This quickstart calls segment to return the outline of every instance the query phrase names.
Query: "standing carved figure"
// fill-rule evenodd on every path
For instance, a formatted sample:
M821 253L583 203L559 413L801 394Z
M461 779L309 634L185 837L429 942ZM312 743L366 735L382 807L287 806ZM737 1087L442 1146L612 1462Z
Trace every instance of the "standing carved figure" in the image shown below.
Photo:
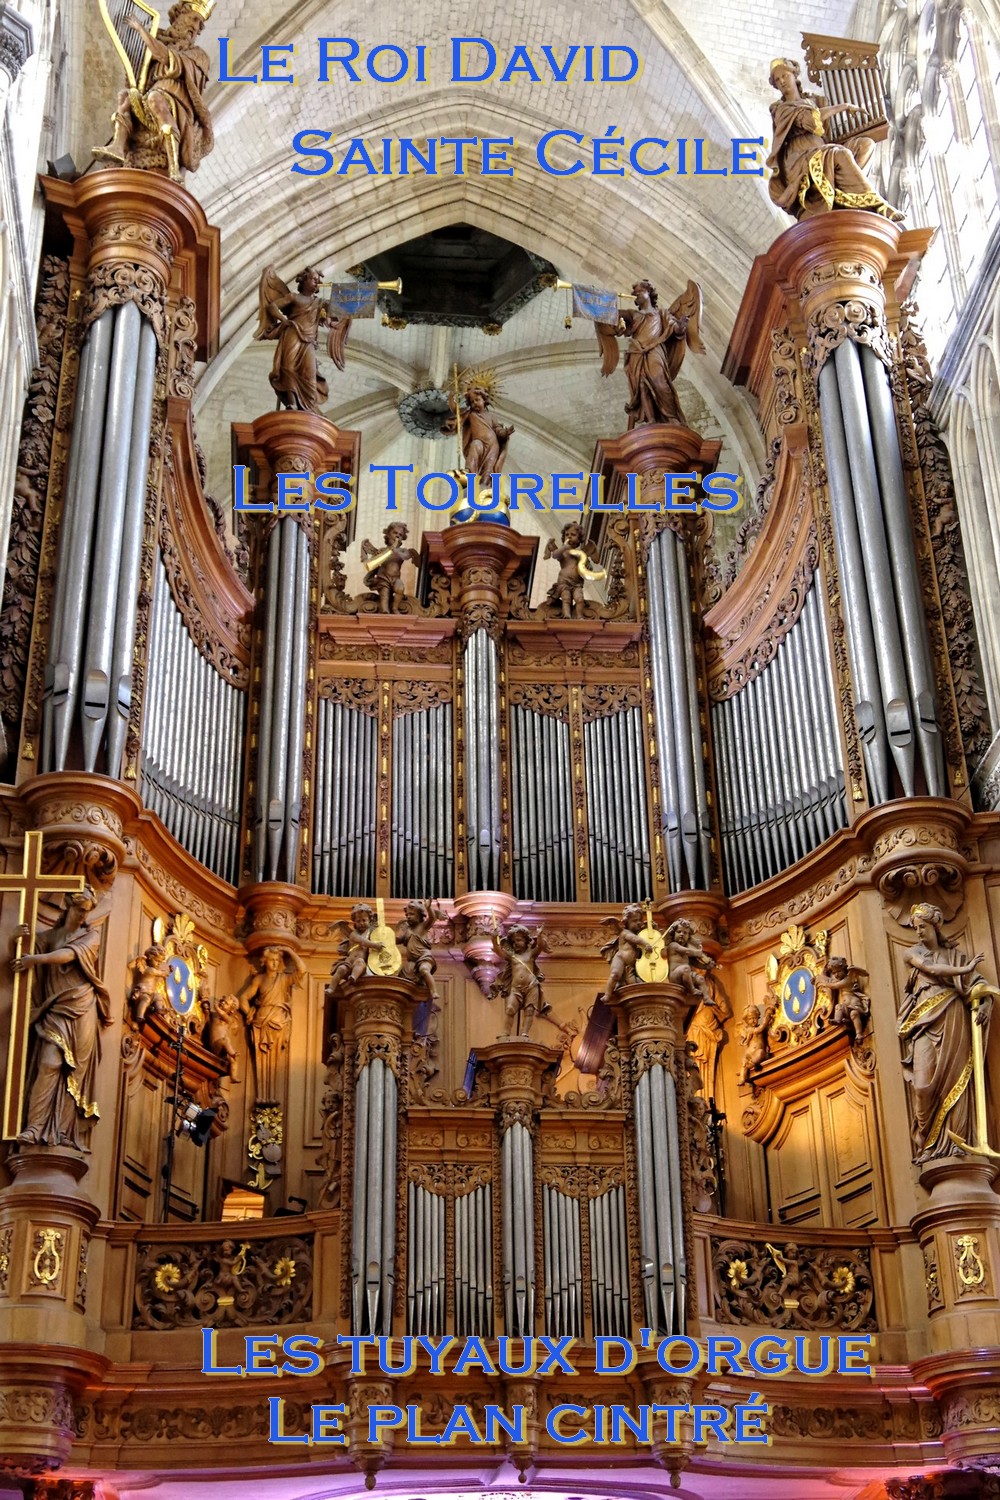
M95 158L122 166L158 169L165 156L169 177L180 182L183 171L195 171L214 146L214 131L203 95L212 70L208 54L197 43L215 0L181 0L169 9L169 26L155 37L133 17L128 24L142 37L151 59L143 90L133 86L120 91L112 121L114 133L110 146L94 149Z
M402 569L406 562L419 563L419 553L412 548L403 545L408 537L408 527L398 521L387 527L383 534L384 546L379 548L366 538L362 543L362 563L368 568L364 579L365 587L377 593L380 613L384 614L401 612L401 606L406 596L401 577Z
M855 1045L860 1045L870 1015L870 999L866 991L867 971L850 965L843 956L831 956L816 980L817 985L829 990L834 998L833 1023L847 1027Z
M499 422L491 413L489 409L496 395L496 384L491 376L472 377L464 391L464 404L459 416L455 396L448 396L452 416L441 426L442 433L455 433L461 420L461 442L465 470L478 476L480 483L488 484L493 475L501 472L506 459L508 442L516 429Z
M561 545L550 537L543 555L543 560L555 559L560 565L558 577L548 593L548 602L560 605L563 619L570 619L582 613L585 579L599 579L607 576L602 568L588 566L597 562L597 552L593 543L585 541L582 527L577 522L571 522L562 528Z
M155 942L135 960L133 985L128 996L135 1022L140 1025L149 1011L155 1014L166 1009L169 1004L166 989L166 979L169 973L169 964L165 947Z
M610 963L610 972L604 996L605 1003L610 1003L616 990L624 985L637 982L636 962L645 954L653 954L657 946L644 935L643 929L647 914L642 906L634 904L625 907L621 919L609 918L604 920L619 927L618 933L602 946L599 951Z
M632 288L636 311L621 311L617 325L595 323L602 359L602 375L614 374L619 358L618 335L628 335L630 340L625 356L625 370L631 396L625 408L629 418L629 429L651 423L686 425L673 383L681 368L686 347L703 354L704 348L700 335L702 303L700 286L690 281L684 293L666 311L659 307L657 290L649 280L640 280Z
M437 1006L439 997L433 979L436 968L429 933L443 913L431 900L425 903L414 901L405 905L403 920L396 930L396 936L403 954L403 963L398 976L422 985L429 997L433 1011Z
M292 292L278 275L273 265L268 265L262 273L259 288L259 322L253 337L259 341L278 340L269 382L277 393L279 406L319 413L329 397L329 387L318 366L317 345L320 326L329 323L328 354L340 371L345 368L344 351L352 319L333 317L318 295L324 273L316 267L306 267L296 278L296 291Z
M233 1035L240 1012L239 1000L235 994L221 996L213 1005L202 1038L203 1045L227 1063L229 1077L232 1082L239 1082L238 1058Z
M771 173L768 186L770 198L793 218L800 219L839 208L871 210L894 222L904 217L876 192L863 171L874 150L874 142L867 136L858 136L851 145L831 143L824 138L824 122L841 113L862 116L864 112L849 104L825 106L815 97L801 93L799 64L793 60L778 57L772 64L768 82L781 93L781 99L769 105L773 124L772 148L766 164Z
M355 984L367 973L370 952L383 952L384 945L369 936L376 919L376 913L366 903L359 903L352 908L350 925L342 920L332 926L330 932L347 930L338 945L338 950L341 956L332 968L328 991L329 997L334 998L351 985Z
M110 996L99 975L100 933L93 916L98 903L94 891L88 886L68 896L61 920L37 939L38 951L11 961L14 971L40 970L32 1018L36 1041L27 1109L27 1126L17 1139L23 1145L69 1146L89 1154L91 1130L99 1114L95 1098L95 1084L101 1053L100 1028L111 1025ZM29 929L21 926L17 934L27 938Z
M737 1041L743 1050L743 1056L737 1082L740 1087L750 1082L751 1074L770 1056L770 1050L768 1034L777 1009L777 1001L769 990L763 999L756 1000L752 999L748 1001L743 1013L741 1025L737 1033Z
M962 1154L963 1147L952 1138L952 1133L966 1141L974 1138L974 1115L971 1001L977 1000L976 1021L987 1029L996 990L978 973L983 953L969 958L943 935L944 918L940 908L921 902L910 910L919 941L904 954L909 973L898 1021L904 1076L908 1085L912 1112L910 1124L914 1160L919 1163L943 1156Z
M270 945L262 951L259 970L248 979L240 989L241 1009L247 1020L252 1042L256 1077L256 1105L278 1102L279 1071L281 1059L287 1047L290 1027L292 991L302 982L306 970L297 955L288 949Z
M542 999L540 971L537 964L538 956L545 951L544 931L533 935L525 926L515 925L502 937L495 924L492 944L495 952L505 963L505 968L494 984L491 994L504 998L505 1018L504 1036L528 1037L535 1019L544 1016L549 1008Z
M715 967L715 961L706 953L700 940L695 937L691 923L683 918L671 924L666 933L663 954L668 963L668 980L686 991L692 998L710 1006L713 1002L712 991L705 973Z

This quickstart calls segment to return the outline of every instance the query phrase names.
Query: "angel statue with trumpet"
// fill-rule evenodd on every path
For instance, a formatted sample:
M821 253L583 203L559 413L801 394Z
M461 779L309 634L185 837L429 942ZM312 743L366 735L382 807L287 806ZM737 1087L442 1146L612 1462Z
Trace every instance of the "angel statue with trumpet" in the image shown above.
M595 323L602 359L602 374L609 377L617 368L619 356L617 336L627 335L630 339L625 355L624 367L630 390L630 399L625 408L629 418L629 429L646 424L687 425L678 400L673 382L680 370L686 347L703 354L704 348L700 334L702 299L700 287L692 281L667 310L659 308L656 288L646 279L637 282L631 289L636 311L622 310L617 325L599 322Z
M262 273L259 289L259 322L253 338L263 341L278 340L270 381L277 394L279 406L318 413L329 398L328 383L319 371L316 351L320 325L329 324L328 353L338 370L344 370L344 352L352 321L350 317L338 317L319 297L323 274L317 267L307 266L296 278L296 292L291 291L278 275L273 265L268 265Z

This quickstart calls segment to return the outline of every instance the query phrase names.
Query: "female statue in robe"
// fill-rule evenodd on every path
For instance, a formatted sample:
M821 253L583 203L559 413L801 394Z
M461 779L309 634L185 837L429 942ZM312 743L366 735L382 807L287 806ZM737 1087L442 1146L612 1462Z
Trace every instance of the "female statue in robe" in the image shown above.
M329 387L318 366L317 343L321 324L329 323L331 327L327 351L338 369L344 370L344 351L352 319L332 317L319 295L323 272L315 267L306 267L296 279L296 291L292 292L276 273L273 265L268 265L262 273L259 289L259 323L254 335L257 340L278 340L270 380L278 396L279 406L318 413L329 398Z
M109 993L99 977L100 932L92 917L98 900L89 886L68 896L62 920L38 938L38 951L13 961L16 971L40 970L33 1019L37 1043L27 1109L27 1126L18 1138L20 1145L67 1146L89 1153L90 1132L99 1112L95 1099L96 1076L101 1054L100 1029L111 1024Z
M938 1157L962 1154L962 1146L951 1134L968 1143L974 1140L974 1109L971 1001L977 1000L976 1022L987 1028L995 991L977 970L984 954L968 958L943 936L943 914L937 907L921 902L910 910L919 941L904 956L910 970L898 1021L904 1076L908 1084L912 1111L910 1123L914 1160L921 1163Z
M837 208L868 209L896 222L904 217L876 192L862 170L875 149L872 139L860 135L851 146L827 142L824 137L824 122L841 113L864 114L852 105L820 106L814 97L802 94L799 82L799 65L793 61L781 58L773 61L769 81L782 97L770 105L773 126L772 149L766 165L770 170L769 195L776 204L797 220Z

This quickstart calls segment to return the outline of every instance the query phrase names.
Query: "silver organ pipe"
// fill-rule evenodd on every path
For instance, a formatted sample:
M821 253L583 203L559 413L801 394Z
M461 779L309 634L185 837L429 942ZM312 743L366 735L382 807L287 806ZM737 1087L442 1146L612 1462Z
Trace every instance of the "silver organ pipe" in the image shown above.
M888 377L876 355L847 339L824 364L819 381L820 407L830 489L830 498L855 699L855 717L863 748L872 801L881 803L893 795L890 768L894 764L904 795L913 796L917 790L917 755L925 786L932 795L944 795L946 782L935 686L918 569Z
M395 1073L377 1056L364 1064L357 1079L355 1102L355 1128L351 1247L352 1324L354 1333L382 1336L391 1335L395 1256L396 1192L395 1172L398 1123L398 1089Z
M237 884L246 714L246 692L221 676L199 651L171 594L166 574L158 558L155 565L143 734L140 791L143 800L194 858L232 884Z
M584 750L589 827L592 900L617 903L643 899L651 889L648 819L646 803L641 709L633 706L584 723Z
M82 350L46 668L41 769L65 770L74 726L80 739L84 770L95 771L103 751L102 771L119 776L131 701L131 673L145 515L151 415L157 353L156 335L133 301L106 310L88 331Z
M264 625L260 671L261 710L258 733L257 795L255 812L254 861L255 878L295 880L297 872L304 738L306 658L309 635L310 554L307 532L289 517L278 519L268 538Z
M421 1184L419 1169L413 1169L408 1185L407 1304L407 1332L412 1335L438 1335L446 1332L446 1248L449 1232L454 1261L455 1331L457 1335L493 1337L492 1238L493 1224L491 1183L486 1182L469 1189L458 1188L452 1199Z
M664 1334L685 1332L686 1270L676 1094L673 1077L661 1063L652 1063L635 1084L635 1131L638 1192L640 1212L640 1245L645 1319L650 1327Z
M468 882L470 890L491 890L499 888L500 851L500 749L497 729L498 721L499 667L497 646L487 631L479 629L471 636L464 648L463 670L465 687L464 736L466 751L466 805Z
M392 728L392 804L391 845L392 895L399 897L451 896L454 885L453 823L452 728L452 704L447 702L413 711L395 712Z
M647 563L650 645L657 740L661 768L663 799L663 828L671 889L707 888L710 882L710 820L704 764L705 757L697 694L697 676L687 559L682 538L667 528L652 540Z
M820 590L814 581L799 616L778 647L772 660L734 695L712 705L711 717L719 774L717 780L724 875L727 891L732 894L768 879L808 853L847 822L844 774L838 736L833 728L836 717Z
M572 773L568 722L515 702L510 709L513 816L514 892L520 899L571 902L575 896L572 809Z
M593 1328L596 1336L628 1336L630 1325L625 1187L618 1186L588 1200L587 1206L590 1252Z
M546 1183L542 1186L544 1293L546 1334L555 1337L583 1337L582 1287L583 1283L580 1226L580 1200Z
M317 894L358 897L375 895L377 846L378 724L374 714L321 695L318 700L313 803L313 889ZM407 715L394 724L394 776L400 761L395 735L411 716Z
M531 1337L534 1327L535 1255L533 1174L533 1145L530 1131L516 1119L503 1131L501 1155L503 1213L502 1222L502 1238L505 1327L506 1336Z

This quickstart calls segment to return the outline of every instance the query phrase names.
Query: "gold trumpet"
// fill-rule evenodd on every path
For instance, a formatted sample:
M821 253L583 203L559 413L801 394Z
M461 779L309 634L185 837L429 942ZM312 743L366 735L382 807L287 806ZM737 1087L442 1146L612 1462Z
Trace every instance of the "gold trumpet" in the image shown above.
M558 278L553 284L553 289L566 290L572 291L575 284ZM627 291L618 291L615 295L619 298L632 298L635 292L631 289Z
M392 281L377 281L376 286L378 291L390 291L395 292L398 296L402 294L403 286L402 277ZM342 283L323 283L324 288L329 289Z

